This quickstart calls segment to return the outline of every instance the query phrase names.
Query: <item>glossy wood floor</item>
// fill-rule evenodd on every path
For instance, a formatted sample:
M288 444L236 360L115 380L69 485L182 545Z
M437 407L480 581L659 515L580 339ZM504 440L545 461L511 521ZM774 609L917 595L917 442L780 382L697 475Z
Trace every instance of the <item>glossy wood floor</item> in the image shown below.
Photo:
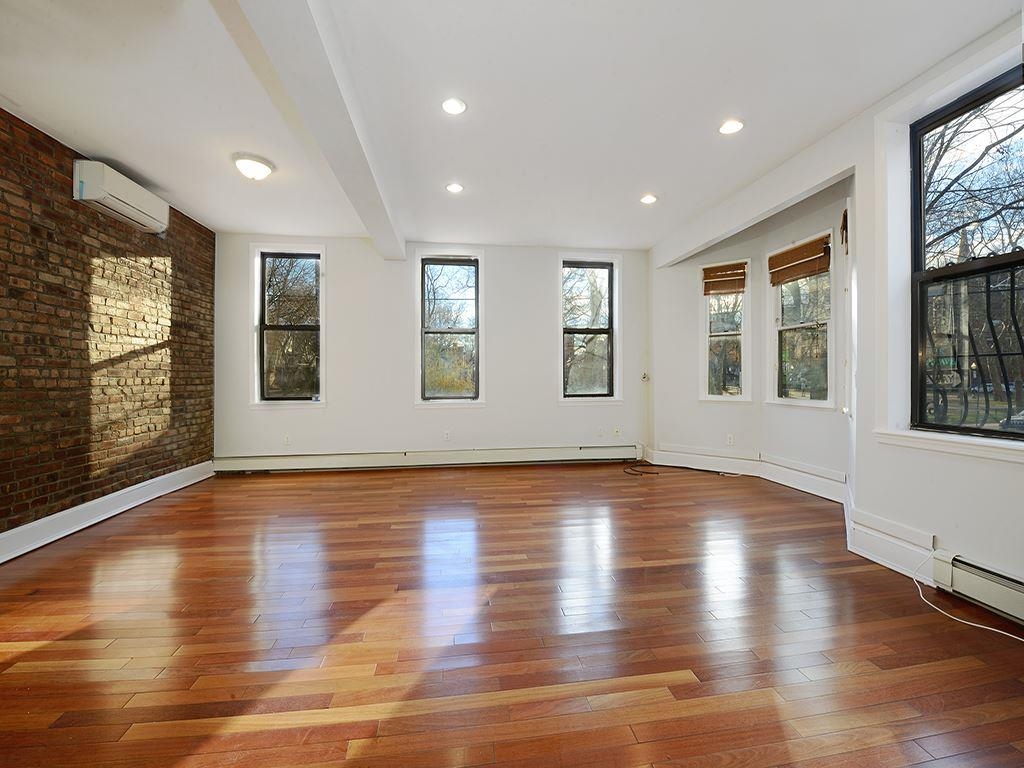
M0 766L247 766L445 766L633 768L637 766L962 767L1024 766L1024 645L954 623L920 604L911 581L846 552L840 506L763 481L676 469L635 477L618 464L223 476L175 493L0 567ZM1010 629L1010 625L960 601L938 598L966 615Z

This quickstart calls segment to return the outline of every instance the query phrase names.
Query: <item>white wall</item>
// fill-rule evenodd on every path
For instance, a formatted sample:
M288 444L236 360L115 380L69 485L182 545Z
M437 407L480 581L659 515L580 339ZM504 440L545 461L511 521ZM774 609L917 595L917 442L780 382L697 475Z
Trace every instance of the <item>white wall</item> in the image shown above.
M853 378L848 510L851 548L908 573L921 561L931 544L1024 580L1024 517L1020 495L1024 473L1024 443L923 433L908 430L910 350L909 319L910 292L908 124L1021 61L1021 19L1015 18L849 122L742 191L686 225L652 252L654 285L674 280L671 266L821 190L852 169L855 175L852 214L852 306L851 313ZM685 418L659 385L655 399L656 440L662 440L666 430L686 429ZM686 302L681 293L655 290L653 312L666 323L678 322L677 311L665 304ZM670 334L655 331L653 369L659 380L674 353ZM827 451L825 439L812 443ZM716 425L714 438L724 430Z
M847 401L846 351L849 325L845 305L846 255L839 241L839 224L853 186L847 181L832 186L814 196L686 260L657 271L653 285L655 375L653 401L655 417L653 446L663 460L686 463L686 457L663 454L684 454L756 460L763 456L770 461L829 477L845 475L848 465L849 419L841 412ZM774 291L768 283L767 254L827 230L834 231L832 278L832 403L827 407L773 402L772 348ZM749 260L747 305L744 320L748 330L743 365L747 369L749 386L743 400L723 401L700 399L706 369L702 356L705 320L701 270L709 264ZM726 445L729 433L734 437L735 446Z
M366 240L282 238L239 234L217 235L216 315L215 458L235 457L609 445L645 443L646 385L639 379L646 363L648 331L648 257L644 252L622 252L618 277L620 388L614 401L561 402L560 255L568 251L551 248L475 246L481 257L482 403L424 404L415 402L419 378L415 360L418 342L416 245L406 261L383 260ZM257 243L281 245L316 244L326 246L322 266L325 303L322 391L324 403L254 403L254 284L252 245Z

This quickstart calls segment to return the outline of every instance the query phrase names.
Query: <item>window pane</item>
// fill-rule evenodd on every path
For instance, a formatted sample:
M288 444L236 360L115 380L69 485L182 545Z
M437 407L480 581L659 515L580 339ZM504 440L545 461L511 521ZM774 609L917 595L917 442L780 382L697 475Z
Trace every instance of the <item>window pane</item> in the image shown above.
M926 269L1009 251L1020 243L1024 228L1024 87L1018 87L934 129L922 137L922 180L924 265Z
M424 389L423 398L428 399L443 399L456 398L471 399L477 397L476 376L476 334L426 333L424 339L423 357Z
M722 336L709 339L708 358L708 395L741 395L741 341L739 336Z
M319 260L312 258L281 258L269 257L265 260L264 289L266 325L319 325Z
M924 359L921 371L922 403L920 421L930 424L1024 432L1024 351L1020 325L1024 320L1024 266L976 276L946 280L928 285L924 311Z
M471 264L445 263L424 263L423 288L424 328L429 329L473 329L477 328L476 305L476 266Z
M264 375L264 396L268 398L316 398L319 394L319 331L282 331L268 330L263 333L265 366Z
M609 395L609 334L583 334L565 333L563 337L563 370L566 395Z
M779 343L778 394L779 398L791 398L813 400L828 400L828 390L827 327L809 327L779 331Z
M712 295L708 296L709 330L710 334L740 332L742 325L742 305L743 293Z
M830 316L830 274L823 273L785 283L780 286L782 301L782 309L781 326L788 326L828 321Z
M609 328L610 309L609 296L611 269L607 267L586 267L564 266L562 270L562 302L563 328Z

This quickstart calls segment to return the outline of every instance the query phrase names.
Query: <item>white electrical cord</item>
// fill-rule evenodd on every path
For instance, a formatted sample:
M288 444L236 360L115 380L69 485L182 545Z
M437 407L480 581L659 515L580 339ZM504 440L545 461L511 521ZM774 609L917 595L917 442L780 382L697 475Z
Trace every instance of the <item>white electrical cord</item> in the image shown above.
M916 586L922 601L930 607L951 619L962 624L985 630L999 634L1024 643L1024 638L1005 631L959 618L949 613L928 600L923 594L922 585L918 578L919 570L934 556L934 551L929 553L926 557L913 571L912 578Z

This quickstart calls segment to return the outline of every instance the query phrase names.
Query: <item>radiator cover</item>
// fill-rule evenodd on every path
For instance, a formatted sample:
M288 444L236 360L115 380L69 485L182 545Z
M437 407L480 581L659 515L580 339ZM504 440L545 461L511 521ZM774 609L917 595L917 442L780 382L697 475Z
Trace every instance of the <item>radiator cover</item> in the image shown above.
M969 561L960 556L938 549L933 556L933 577L938 587L944 590L975 602L1019 623L1024 624L1024 583L1014 578Z

